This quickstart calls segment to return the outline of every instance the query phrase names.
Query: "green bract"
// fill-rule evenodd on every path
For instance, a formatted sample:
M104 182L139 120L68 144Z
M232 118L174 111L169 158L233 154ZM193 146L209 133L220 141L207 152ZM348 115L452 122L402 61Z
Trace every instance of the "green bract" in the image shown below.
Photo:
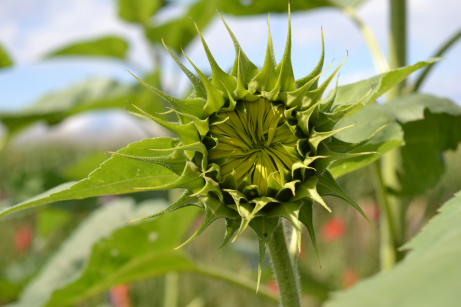
M350 153L350 151L364 145L371 137L359 143L347 143L334 137L337 132L345 128L334 130L335 124L357 106L362 100L334 108L335 94L321 100L324 92L340 68L342 63L335 70L322 84L318 85L324 60L323 35L321 56L316 68L305 77L295 81L291 61L291 28L289 12L288 37L282 61L276 65L269 26L269 36L264 64L260 71L245 55L234 35L223 20L235 46L236 56L231 73L226 73L218 66L202 36L200 37L212 69L212 76L210 80L191 62L197 73L198 77L185 68L166 46L167 50L192 83L194 90L187 99L174 98L138 80L169 103L180 123L167 122L136 107L141 113L134 113L152 120L178 135L180 140L174 148L152 150L173 152L169 155L154 157L135 156L113 153L128 158L160 164L180 176L176 181L162 186L131 188L135 190L160 190L182 188L187 190L178 201L166 209L146 218L158 216L186 206L197 206L205 210L206 218L198 230L184 245L204 231L214 220L225 218L227 231L222 245L227 243L236 232L234 240L249 226L257 233L260 244L259 279L266 246L281 217L289 220L300 238L302 222L307 227L316 251L314 230L312 224L312 205L314 200L330 211L321 196L330 195L344 199L356 208L366 218L363 212L354 201L343 192L327 169L332 162L371 153Z

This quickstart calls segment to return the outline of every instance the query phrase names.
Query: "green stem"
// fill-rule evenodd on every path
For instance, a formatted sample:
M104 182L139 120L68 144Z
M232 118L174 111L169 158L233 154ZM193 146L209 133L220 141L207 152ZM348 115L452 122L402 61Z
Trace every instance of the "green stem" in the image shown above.
M176 272L170 272L166 274L165 279L165 288L164 307L177 307L178 305L179 289L179 274Z
M380 230L380 265L382 272L389 269L396 263L395 244L394 240L395 234L395 228L390 207L387 199L386 188L383 182L383 178L381 172L380 160L377 160L371 165L375 190L380 210L380 220L379 224Z
M433 57L441 57L457 40L461 38L461 30L459 30L459 31L455 33L456 34L444 44ZM411 91L416 92L419 88L429 73L433 68L435 64L435 63L426 67L420 75L415 83L412 88Z
M397 176L397 172L401 163L401 156L399 148L395 148L382 157L381 166L378 161L374 163L375 185L382 216L380 223L380 234L381 240L380 244L381 270L389 270L396 262L402 258L402 254L397 251L398 247L403 244L405 227L403 218L404 214L404 206L400 199L394 195L391 195L386 192L387 187L392 188L395 192L400 190L399 180ZM390 0L391 13L390 18L389 53L389 63L392 70L406 65L406 0ZM386 101L389 101L401 96L406 82L401 82L389 90Z
M193 272L202 275L227 282L228 283L249 291L254 292L256 288L256 284L254 280L248 278L236 273L230 272L204 265L197 265ZM279 303L279 298L271 293L268 288L264 285L260 285L258 296L262 296L261 297L275 303Z
M297 280L297 275L295 271L295 267L288 249L283 226L281 222L272 235L269 241L269 249L274 270L279 288L281 299L281 307L301 307L299 286Z
M343 12L351 18L355 23L358 27L364 39L371 54L375 68L379 73L383 73L389 71L389 65L379 44L374 34L368 26L359 18L354 9L348 7L343 8Z
M389 46L389 63L391 69L402 67L406 65L406 0L390 0L390 23ZM405 81L403 81L390 89L387 96L387 100L391 100L401 96L403 89L405 86Z

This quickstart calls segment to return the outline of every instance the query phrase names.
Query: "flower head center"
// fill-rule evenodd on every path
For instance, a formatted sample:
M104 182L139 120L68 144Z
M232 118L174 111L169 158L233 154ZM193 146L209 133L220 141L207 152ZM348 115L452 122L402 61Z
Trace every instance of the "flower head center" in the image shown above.
M214 150L209 156L210 160L215 161L221 167L221 175L225 176L234 172L237 185L256 185L264 195L267 190L267 179L273 172L275 178L280 181L279 169L291 170L291 166L299 159L288 151L285 146L293 146L299 140L291 131L286 121L283 106L275 106L264 98L260 98L254 102L239 101L235 110L221 114L227 116L227 120L216 125L210 126L210 135L216 139L218 144Z

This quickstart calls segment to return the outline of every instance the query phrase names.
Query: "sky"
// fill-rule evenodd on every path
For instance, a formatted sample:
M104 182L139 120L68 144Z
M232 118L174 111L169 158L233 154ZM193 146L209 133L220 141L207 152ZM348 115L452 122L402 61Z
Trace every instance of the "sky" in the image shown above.
M131 84L134 79L124 70L128 69L140 75L152 69L153 65L141 29L117 18L117 11L114 0L23 0L16 1L0 0L0 42L13 58L15 67L0 70L0 111L17 111L33 103L46 94L58 91L77 82L95 78L108 78ZM349 51L349 57L341 69L340 85L355 82L377 74L366 46L358 30L349 18L336 9L326 8L292 14L293 59L295 78L304 77L317 63L321 48L320 28L324 31L326 51L325 64L329 64L334 59L334 65L339 64ZM408 0L408 35L409 39L408 64L430 58L443 42L461 28L461 1L445 0ZM81 58L45 59L46 54L76 41L94 39L108 35L118 35L125 38L130 44L129 62ZM461 106L461 89L459 85L461 74L461 40L445 54L446 60L436 67L423 86L422 91L451 99ZM239 40L244 51L255 64L262 67L267 41L267 15L247 17L225 16L226 20ZM373 31L386 54L387 47L388 11L388 0L368 0L358 10L358 14ZM218 63L225 69L230 69L234 56L233 45L218 17L202 32ZM187 80L166 54L162 54L164 77L164 87L168 93L180 95L187 87ZM287 29L287 14L271 14L271 28L277 61L281 59L285 45ZM201 70L209 72L210 68L200 42L197 38L185 49L188 55ZM173 8L162 11L153 22L158 24L181 14L189 0L179 0ZM192 70L191 66L182 57L183 63Z

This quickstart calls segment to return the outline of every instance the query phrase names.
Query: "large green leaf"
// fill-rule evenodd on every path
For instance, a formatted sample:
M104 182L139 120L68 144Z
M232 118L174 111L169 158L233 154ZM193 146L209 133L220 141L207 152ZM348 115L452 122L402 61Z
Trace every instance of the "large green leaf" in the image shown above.
M218 6L219 10L225 13L236 15L243 15L266 14L269 12L288 12L288 1L270 0L237 1L221 0ZM289 1L291 11L303 11L323 7L355 7L366 0L294 0Z
M399 124L395 122L391 113L383 106L375 102L373 102L358 112L340 121L335 128L338 128L356 124L355 126L340 132L335 136L342 140L353 143L362 141L372 135L378 129L384 125L389 125L381 130L365 145L350 152L378 152L382 154L390 150L403 144L403 131ZM330 171L334 177L338 177L369 164L380 157L377 155L365 155L349 159L335 161L329 168Z
M450 149L455 150L461 140L461 108L450 100L422 94L413 94L408 96L394 100L384 105L402 126L404 133L405 146L401 147L402 164L398 171L398 175L400 182L401 190L396 192L402 195L411 196L424 193L429 189L435 186L444 172L445 168L442 152Z
M122 59L125 59L127 54L128 48L128 43L121 38L117 37L104 37L104 38L76 43L53 52L48 55L48 57L65 56L97 56L114 57Z
M164 1L160 0L118 0L118 4L119 16L125 20L130 22L134 22L145 23L158 9L162 7Z
M68 283L64 287L54 288L54 292L50 298L44 306L50 306L70 305L108 289L113 286L132 282L165 274L169 271L191 271L194 267L193 263L180 251L174 251L173 248L180 243L194 218L196 214L187 214L177 211L161 218L148 220L144 222L116 229L110 236L98 241L93 247L85 269L81 271L78 278ZM151 208L150 212L159 211L160 208Z
M10 57L7 53L5 49L0 45L0 68L12 66L13 64L13 63Z
M151 92L140 85L129 86L120 84L114 81L106 79L97 79L83 82L75 85L53 94L44 97L29 107L19 112L13 112L9 113L3 112L0 115L0 120L7 128L10 135L29 125L41 120L46 122L51 125L58 123L68 116L90 110L109 108L123 108L130 102L138 106L150 114L155 114L155 112L165 112L166 103ZM153 74L146 77L146 82L156 86L158 82L158 74Z
M439 210L440 212L414 239L403 247L412 249L404 260L390 270L359 282L349 290L343 291L335 294L332 300L327 303L325 307L356 307L369 306L384 307L390 306L409 307L458 306L461 299L460 285L461 281L461 246L460 242L461 234L461 193L459 192Z
M95 243L108 237L116 230L120 228L125 228L126 223L132 220L162 209L167 205L164 200L147 201L137 206L131 198L123 198L111 202L96 211L87 219L78 226L78 227L53 256L49 260L38 275L30 282L21 295L19 300L11 306L44 306L50 299L53 292L60 287L71 283L75 277L79 275L92 250L98 247ZM177 238L184 234L184 227L187 227L191 219L190 217L182 217L186 226L179 225L178 234L165 232L163 236L178 240ZM171 221L171 218L166 217L165 222ZM130 242L134 244L135 236ZM113 260L108 263L114 264ZM158 221L153 222L158 225Z
M149 28L146 33L148 38L155 43L161 43L163 38L166 44L177 52L181 52L180 45L184 48L188 45L197 34L197 31L190 17L194 19L199 29L203 29L212 19L217 14L215 9L217 0L200 0L189 7L185 14L181 17L158 26Z
M161 165L137 160L129 159L118 155L114 155L102 164L85 179L78 182L71 182L60 185L37 196L15 206L7 208L0 212L0 217L15 212L45 204L58 201L74 199L80 199L97 196L113 194L123 194L136 192L130 188L137 187L151 187L164 185L172 182L178 178L176 174ZM156 157L168 155L173 151L156 151L148 149L165 149L174 147L179 144L179 139L163 138L155 138L133 143L117 152L122 154L149 157Z
M425 117L424 111L426 110L433 114L447 114L453 116L461 116L461 108L451 100L430 95L422 94L412 94L407 96L393 100L385 104L386 109L394 116L399 123L403 124L414 121L423 120Z
M368 104L374 101L381 96L391 88L405 79L412 73L421 68L441 60L441 58L435 58L424 61L421 61L411 65L393 70L373 77L368 79L344 86L338 87L335 101L333 107L356 102L363 98L368 91L373 87L373 89L369 95L354 109L349 114L355 113ZM329 96L333 95L334 91L330 91Z
M190 211L186 214L182 211L170 212L168 215L124 226L126 222L141 216L145 216L165 208L165 202L147 201L135 206L132 200L125 198L108 204L97 211L77 229L24 292L20 300L11 307L54 306L74 305L116 285L129 283L165 274L169 271L186 271L223 280L253 292L256 282L246 277L195 263L181 251L172 250L180 243L196 216L197 211ZM277 303L277 298L269 293L266 287L261 287L259 295L263 298Z

